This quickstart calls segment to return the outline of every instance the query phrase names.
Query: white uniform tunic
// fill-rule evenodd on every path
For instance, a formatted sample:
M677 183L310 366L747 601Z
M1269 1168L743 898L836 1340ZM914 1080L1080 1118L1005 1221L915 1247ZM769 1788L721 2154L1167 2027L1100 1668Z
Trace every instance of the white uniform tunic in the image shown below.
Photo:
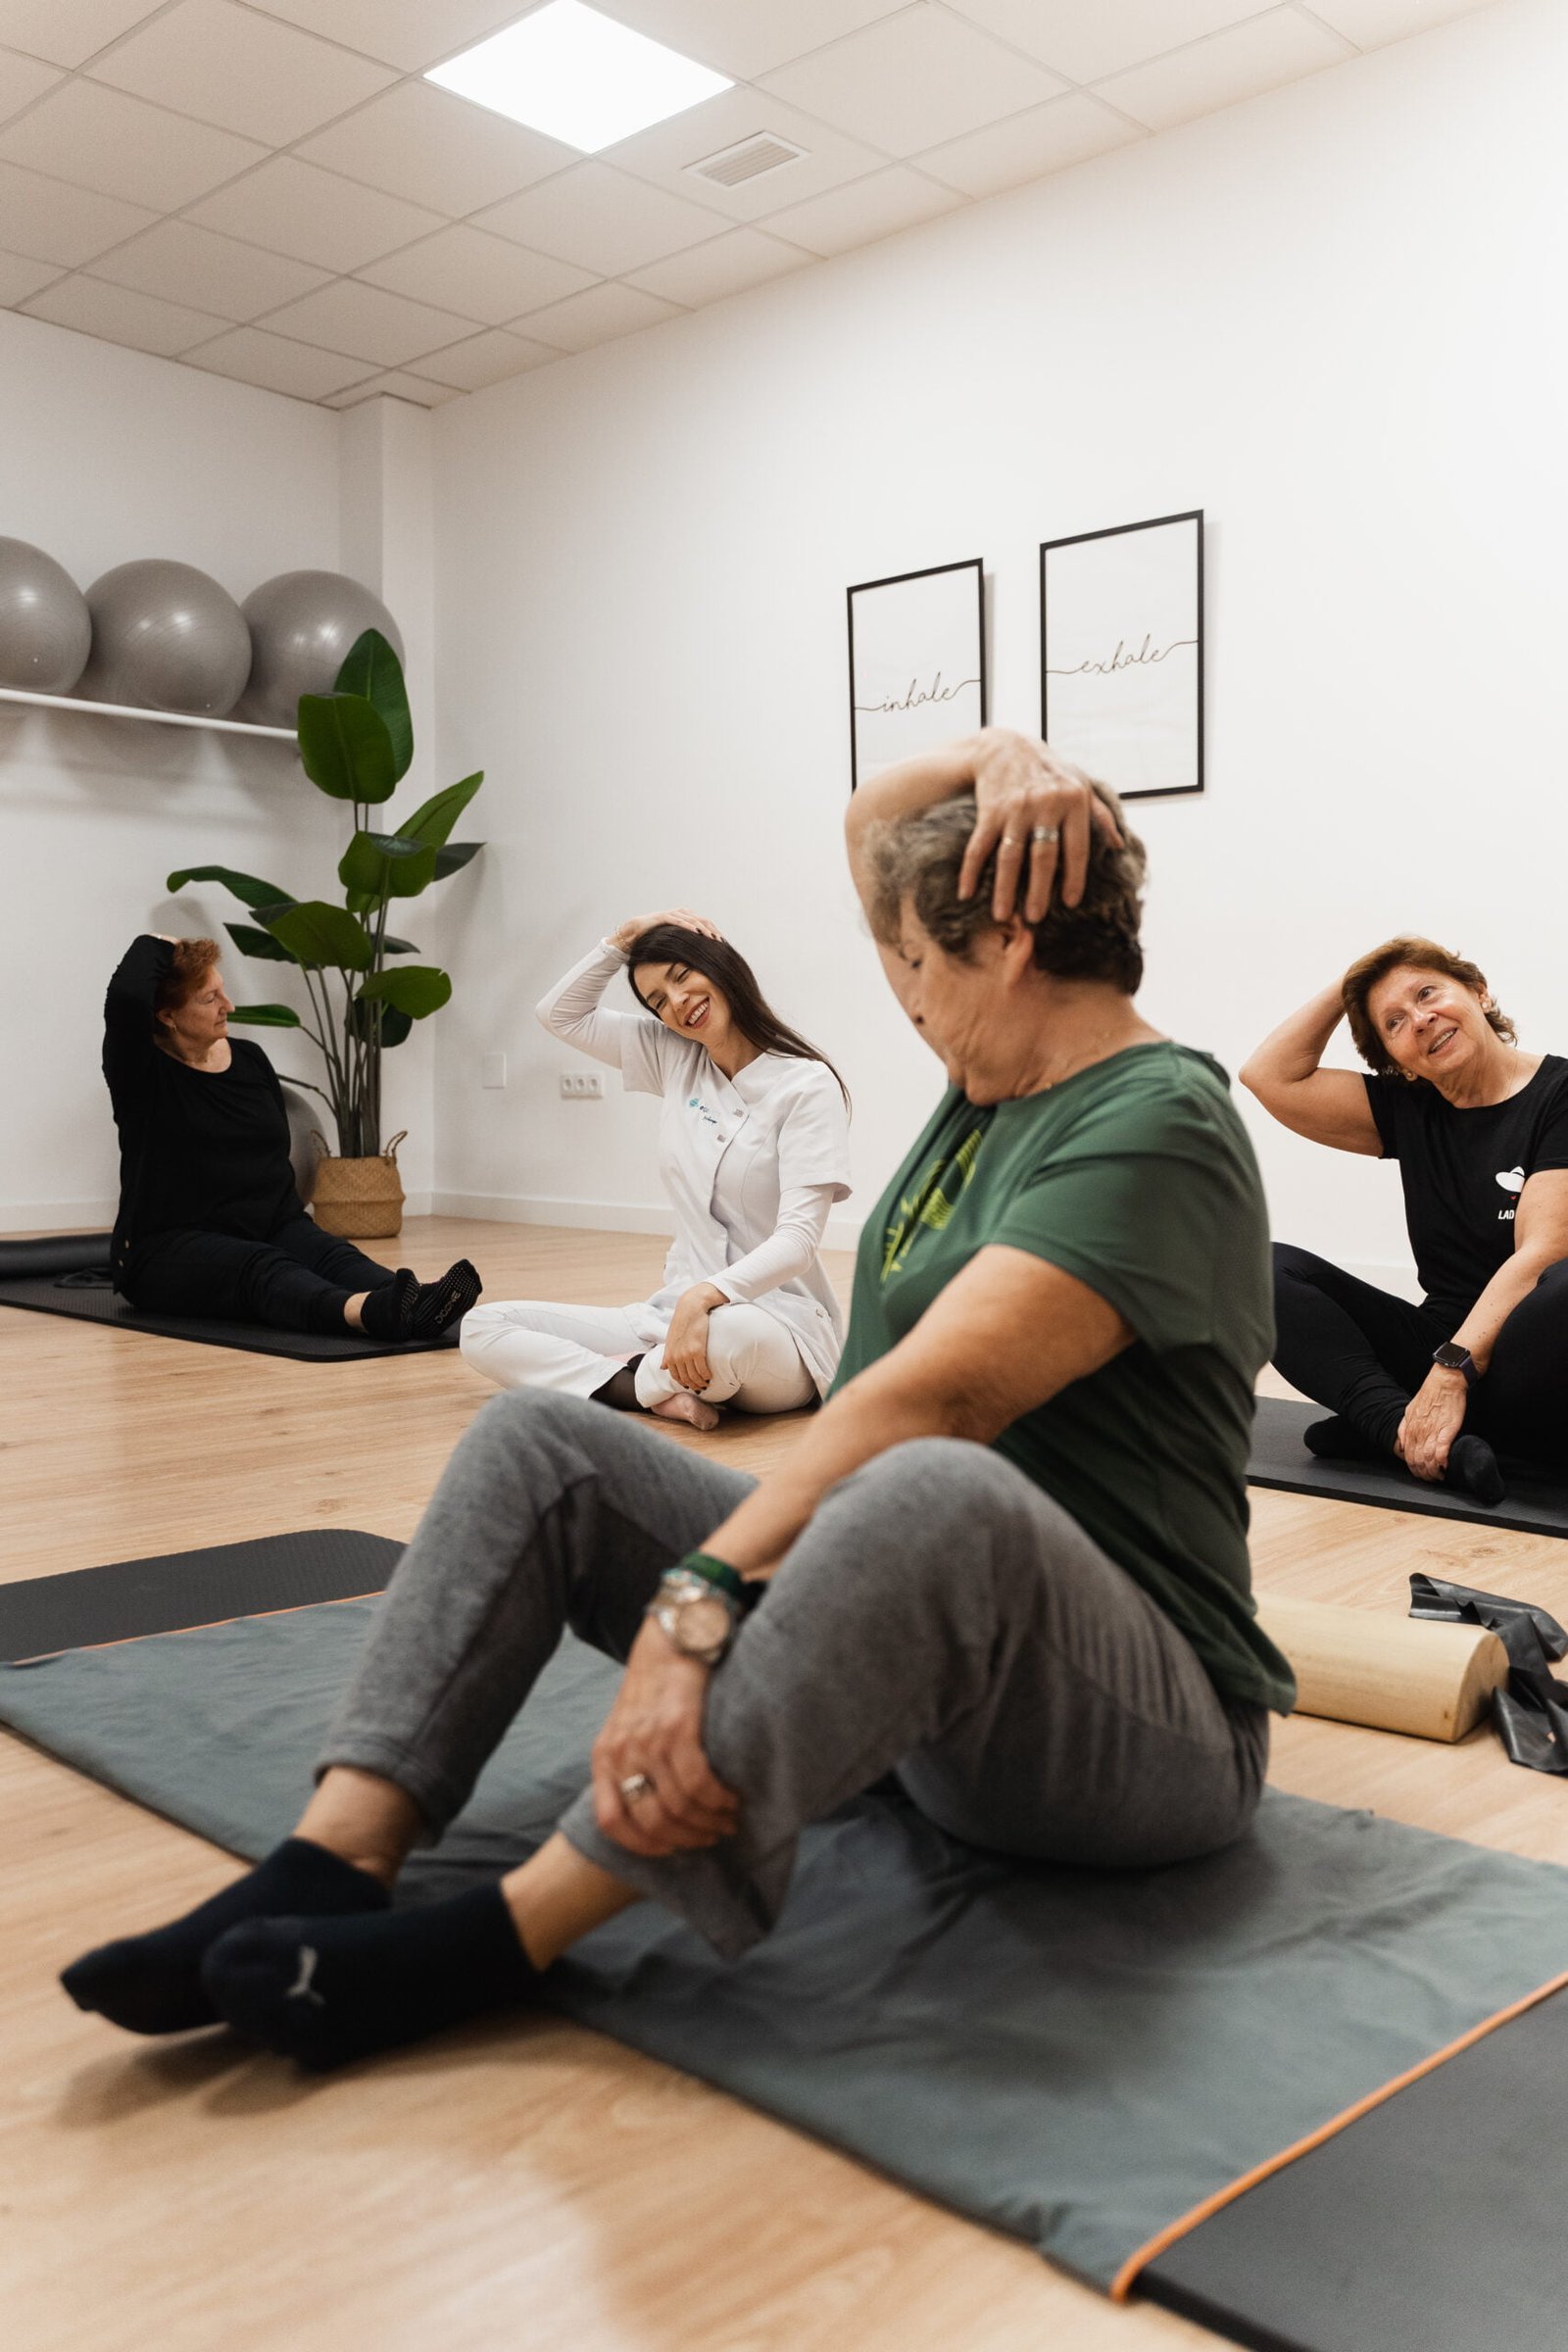
M553 1034L621 1072L626 1090L661 1096L659 1167L676 1221L662 1287L653 1298L621 1309L565 1308L529 1300L481 1306L464 1320L462 1349L473 1366L505 1385L545 1385L590 1396L632 1354L649 1349L636 1377L639 1401L653 1404L677 1386L656 1361L681 1294L697 1283L710 1282L734 1303L710 1316L710 1401L733 1400L756 1410L781 1409L827 1391L843 1348L843 1317L818 1256L827 1213L849 1194L847 1111L837 1081L821 1062L766 1053L727 1079L697 1041L680 1038L650 1014L607 1010L600 1001L627 958L607 942L573 968L538 1005L539 1018Z

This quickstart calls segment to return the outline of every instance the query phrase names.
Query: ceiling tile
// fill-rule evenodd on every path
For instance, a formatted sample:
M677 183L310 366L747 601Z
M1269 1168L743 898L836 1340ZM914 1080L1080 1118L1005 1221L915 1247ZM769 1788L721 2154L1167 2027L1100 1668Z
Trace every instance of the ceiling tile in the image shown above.
M418 372L451 389L471 392L562 358L561 349L526 337L492 330L424 356L418 363Z
M565 351L578 352L682 314L674 306L627 285L609 284L596 287L517 321L518 327Z
M822 256L836 255L881 238L951 210L959 201L955 191L902 166L895 166L769 217L769 228Z
M356 280L340 279L276 312L267 322L277 333L371 362L383 368L400 366L454 339L454 315L421 305Z
M246 321L300 297L325 281L326 273L306 265L211 232L185 220L168 220L92 265L92 274L169 301L184 303L232 321Z
M691 58L742 80L751 78L907 5L907 0L747 0L739 7L734 0L592 0L601 10Z
M580 160L577 151L421 80L403 83L303 144L299 154L354 179L458 218L496 202Z
M77 266L153 223L156 215L141 208L0 162L0 217L6 248L26 258L52 262L64 268Z
M909 155L1055 95L1064 86L1060 78L925 0L767 75L764 87L897 156Z
M606 150L599 160L686 198L695 198L737 220L759 220L774 211L869 173L887 160L880 153L759 89L736 87ZM687 168L765 130L805 151L799 159L728 189L694 175Z
M224 322L217 318L81 275L62 278L24 306L29 315L111 341L170 358L212 336Z
M689 308L697 308L775 278L812 261L813 254L749 227L727 230L704 244L678 254L637 273L631 282L641 290ZM945 192L932 190L939 200Z
M178 0L178 5L92 63L89 73L95 78L232 131L276 145L289 143L384 88L396 77L387 69L228 0Z
M1326 5L1312 0L1313 14L1364 50L1405 37L1471 13L1486 4L1486 0L1326 0Z
M0 135L0 157L159 211L175 210L261 162L270 151L259 143L202 124L95 82L73 78Z
M154 13L159 0L3 0L0 23L6 43L67 69L78 67L101 48Z
M1096 93L1155 131L1202 116L1340 62L1352 52L1341 37L1287 6L1098 83Z
M60 79L59 72L34 58L0 48L0 121L8 121L22 109L39 98ZM0 14L0 29L5 27L5 18Z
M360 272L367 281L409 297L461 312L464 317L496 325L593 284L591 273L467 225L454 225Z
M0 308L16 308L59 274L57 267L51 263L26 260L12 254L0 252Z
M1259 13L1265 0L1093 0L1093 6L1082 0L947 0L948 7L1074 81L1088 82Z
M188 365L300 399L319 400L365 377L364 363L326 352L251 327L242 327L200 346L186 355Z
M354 407L372 397L383 396L401 399L429 409L461 396L459 388L440 384L401 371L395 370L373 376L343 391L327 395L322 405L337 409Z
M1071 92L919 156L919 169L970 196L980 198L1040 178L1140 138L1140 132L1130 122L1087 93Z
M282 155L229 187L192 207L189 217L201 224L332 270L353 270L444 225L440 216Z
M520 16L526 0L249 0L266 13L408 72L416 72L445 59Z
M708 208L647 185L601 162L590 160L487 211L476 224L606 277L635 270L714 234L720 222Z

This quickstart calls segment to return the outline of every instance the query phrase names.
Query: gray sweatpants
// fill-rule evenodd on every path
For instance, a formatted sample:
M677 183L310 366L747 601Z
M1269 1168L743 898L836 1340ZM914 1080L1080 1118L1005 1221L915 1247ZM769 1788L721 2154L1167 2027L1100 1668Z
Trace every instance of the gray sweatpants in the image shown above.
M909 1797L945 1831L982 1847L1037 1859L1114 1866L1158 1865L1219 1848L1246 1830L1259 1795L1267 1755L1267 1713L1220 1698L1189 1644L1159 1608L1050 1497L987 1446L937 1438L894 1446L829 1492L710 1683L703 1742L714 1772L742 1799L738 1833L714 1848L654 1860L632 1855L601 1834L586 1790L562 1818L563 1833L589 1859L685 1918L724 1957L736 1957L770 1929L786 1895L800 1830L894 1769ZM662 1571L710 1535L755 1483L599 1404L520 1389L492 1399L466 1433L392 1581L321 1761L380 1774L408 1793L437 1838L459 1810L568 1625L587 1642L623 1660Z

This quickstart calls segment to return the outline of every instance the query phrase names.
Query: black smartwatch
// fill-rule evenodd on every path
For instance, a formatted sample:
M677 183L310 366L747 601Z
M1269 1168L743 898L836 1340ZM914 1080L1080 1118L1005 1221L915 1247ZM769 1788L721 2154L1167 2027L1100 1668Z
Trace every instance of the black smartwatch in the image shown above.
M1467 1388L1474 1388L1481 1375L1469 1351L1450 1341L1441 1345L1433 1351L1432 1363L1439 1368L1462 1372Z

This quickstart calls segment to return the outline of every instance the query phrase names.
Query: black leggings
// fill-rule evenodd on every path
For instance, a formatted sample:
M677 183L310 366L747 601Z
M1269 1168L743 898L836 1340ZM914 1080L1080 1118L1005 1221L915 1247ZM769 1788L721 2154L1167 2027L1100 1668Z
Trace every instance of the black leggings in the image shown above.
M349 1297L393 1283L396 1272L364 1255L351 1242L329 1236L304 1214L289 1220L264 1243L191 1229L157 1235L134 1250L116 1285L134 1307L144 1312L259 1322L279 1329L321 1333L344 1330L343 1309Z
M1293 1245L1274 1245L1276 1338L1274 1364L1295 1387L1350 1422L1365 1438L1391 1451L1408 1400L1428 1375L1434 1348L1453 1335L1451 1321L1441 1309L1400 1299L1344 1272L1330 1262ZM1568 1473L1568 1258L1550 1265L1501 1327L1488 1372L1469 1397L1465 1426L1500 1452Z

